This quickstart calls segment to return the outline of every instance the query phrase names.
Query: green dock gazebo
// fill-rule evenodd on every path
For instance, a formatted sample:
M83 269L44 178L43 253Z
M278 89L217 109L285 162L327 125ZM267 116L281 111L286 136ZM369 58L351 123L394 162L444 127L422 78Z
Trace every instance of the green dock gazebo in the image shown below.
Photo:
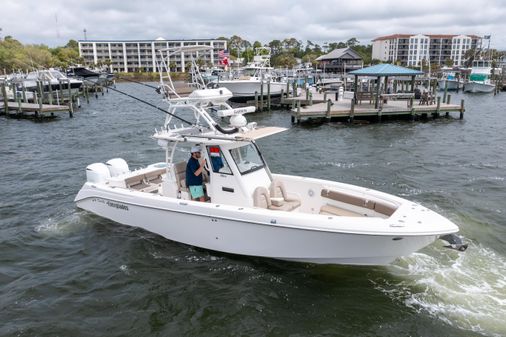
M421 75L424 73L420 71L407 68L390 64L378 64L376 65L349 72L348 74L354 75L354 97L355 101L357 100L358 80L359 76L377 77L376 100L376 109L378 104L380 93L380 81L383 76L386 88L388 82L388 78L395 76L411 77L411 89L414 93L415 78L417 75Z

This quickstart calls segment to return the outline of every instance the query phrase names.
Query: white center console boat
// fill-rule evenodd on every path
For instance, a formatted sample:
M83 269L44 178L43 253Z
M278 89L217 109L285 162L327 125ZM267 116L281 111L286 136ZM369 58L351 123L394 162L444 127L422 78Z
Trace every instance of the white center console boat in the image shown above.
M125 225L139 227L174 241L221 252L294 261L329 264L384 265L427 246L441 236L458 232L458 227L448 219L416 203L391 195L366 188L332 181L272 173L256 144L256 140L285 130L278 127L259 127L254 123L248 123L243 115L255 109L251 108L232 109L225 101L232 95L226 88L215 89L197 89L187 97L178 97L167 99L170 106L164 126L151 136L165 152L165 160L132 172L124 159L116 158L104 163L93 163L86 168L87 180L75 198L78 207ZM185 180L186 160L175 160L181 147L186 154L194 144L199 144L206 162L207 176L204 181L208 202L192 201ZM220 126L212 117L213 113L218 117L229 118L229 127Z

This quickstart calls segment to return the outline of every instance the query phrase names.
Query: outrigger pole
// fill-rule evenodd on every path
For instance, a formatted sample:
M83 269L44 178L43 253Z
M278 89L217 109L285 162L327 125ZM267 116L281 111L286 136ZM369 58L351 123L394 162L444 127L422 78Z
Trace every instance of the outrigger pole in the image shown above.
M161 111L186 123L190 125L194 124L182 118L163 109L153 104L134 96L113 88L109 86L104 86L107 88L111 90L119 93L134 99L149 106ZM97 82L91 81L89 81L93 83L98 84Z

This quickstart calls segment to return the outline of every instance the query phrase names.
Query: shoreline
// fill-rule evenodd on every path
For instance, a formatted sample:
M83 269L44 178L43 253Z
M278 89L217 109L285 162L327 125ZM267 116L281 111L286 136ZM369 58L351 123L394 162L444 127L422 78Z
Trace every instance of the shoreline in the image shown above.
M157 72L140 72L132 73L120 72L118 73L114 73L116 83L124 82L128 82L130 80L144 82L160 82L160 74ZM189 73L177 72L179 73L170 73L173 80L180 81L184 81L188 79Z

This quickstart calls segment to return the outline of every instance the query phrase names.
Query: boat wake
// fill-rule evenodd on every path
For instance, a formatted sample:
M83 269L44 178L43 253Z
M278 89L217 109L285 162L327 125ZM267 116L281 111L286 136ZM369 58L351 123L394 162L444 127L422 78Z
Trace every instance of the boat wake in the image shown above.
M87 221L83 221L83 217L89 217L90 215L84 212L80 211L73 211L70 213L65 211L61 213L57 214L52 217L44 219L39 224L34 227L34 231L40 234L49 236L58 235L69 235L74 233L82 228L83 224L87 224Z
M468 251L464 254L439 248L431 247L423 251L398 260L396 264L388 267L392 275L402 277L400 281L384 280L375 282L376 288L395 300L403 303L408 307L420 312L424 312L455 327L488 336L502 336L506 335L506 277L506 258L499 255L490 249L475 243L470 243Z

